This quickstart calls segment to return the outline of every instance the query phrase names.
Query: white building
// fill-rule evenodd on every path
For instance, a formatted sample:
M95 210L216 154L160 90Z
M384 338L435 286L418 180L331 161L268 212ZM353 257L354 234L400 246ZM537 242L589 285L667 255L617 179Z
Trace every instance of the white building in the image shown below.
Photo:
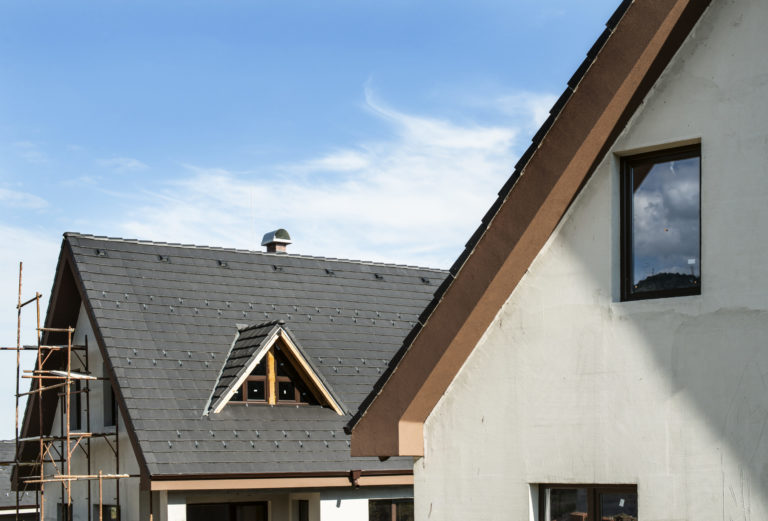
M353 455L415 456L415 507L417 520L505 519L560 520L640 519L646 521L768 518L768 286L768 1L637 0L623 4L558 105L452 271L452 281L436 298L415 339L406 346L374 397L351 422Z

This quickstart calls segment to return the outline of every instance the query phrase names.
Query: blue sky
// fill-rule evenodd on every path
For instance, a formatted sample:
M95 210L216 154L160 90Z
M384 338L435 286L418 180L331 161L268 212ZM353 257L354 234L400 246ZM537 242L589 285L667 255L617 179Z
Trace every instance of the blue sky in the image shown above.
M38 2L4 1L0 16L0 234L0 345L15 344L15 302L19 260L25 261L25 296L40 290L47 298L63 231L256 249L264 232L285 226L295 239L290 252L446 267L455 259L538 126L618 4L618 0L345 1ZM12 384L0 385L0 415L12 418ZM25 341L33 343L32 316L25 316ZM10 354L0 376L12 379ZM0 437L12 437L12 425L0 425Z

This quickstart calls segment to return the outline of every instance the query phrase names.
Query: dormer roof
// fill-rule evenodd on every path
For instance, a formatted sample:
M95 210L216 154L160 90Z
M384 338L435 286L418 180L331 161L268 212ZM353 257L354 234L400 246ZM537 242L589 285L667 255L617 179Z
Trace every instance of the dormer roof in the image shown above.
M212 393L210 403L205 412L216 414L220 412L255 368L278 342L280 347L289 354L295 370L321 404L333 410L339 415L345 414L340 401L332 391L331 387L322 374L314 365L297 340L288 329L284 320L278 320L249 326L239 327L229 353L224 361L221 372Z

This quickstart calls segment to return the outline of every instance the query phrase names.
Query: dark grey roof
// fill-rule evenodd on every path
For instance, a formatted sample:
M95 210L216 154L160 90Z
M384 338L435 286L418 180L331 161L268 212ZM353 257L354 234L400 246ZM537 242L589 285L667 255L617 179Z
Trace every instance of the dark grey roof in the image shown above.
M382 463L376 458L350 458L349 441L342 429L348 418L324 407L281 407L229 405L218 414L203 414L233 341L236 325L284 319L317 371L351 410L356 410L401 344L446 274L440 270L355 261L166 244L65 234L115 374L150 474L200 474L411 469L411 459L394 458Z
M12 507L15 509L16 503L16 493L12 489L11 475L13 466L8 465L0 465L0 509L6 510ZM15 441L4 441L0 440L0 461L8 463L15 460ZM27 491L20 494L20 505L28 508L35 506L35 491Z

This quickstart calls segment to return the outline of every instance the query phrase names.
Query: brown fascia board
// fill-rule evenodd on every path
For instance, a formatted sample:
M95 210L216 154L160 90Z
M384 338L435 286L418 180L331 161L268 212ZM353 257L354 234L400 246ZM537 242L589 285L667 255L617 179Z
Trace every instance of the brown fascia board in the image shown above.
M581 189L709 4L709 0L636 0L628 8L529 160L521 175L456 273L455 278L377 394L350 424L352 456L423 456L423 424L504 303L515 288Z
M346 472L247 474L220 474L154 475L149 488L153 491L212 490L252 490L341 487L413 485L413 473L411 469L388 471L374 471L358 470Z
M117 403L123 418L130 441L140 467L140 485L142 489L149 489L150 477L146 460L142 451L130 416L110 359L107 352L105 342L102 335L91 304L88 299L83 281L75 260L71 245L66 236L62 246L64 256L72 273L76 285L85 308L109 377L114 390Z

